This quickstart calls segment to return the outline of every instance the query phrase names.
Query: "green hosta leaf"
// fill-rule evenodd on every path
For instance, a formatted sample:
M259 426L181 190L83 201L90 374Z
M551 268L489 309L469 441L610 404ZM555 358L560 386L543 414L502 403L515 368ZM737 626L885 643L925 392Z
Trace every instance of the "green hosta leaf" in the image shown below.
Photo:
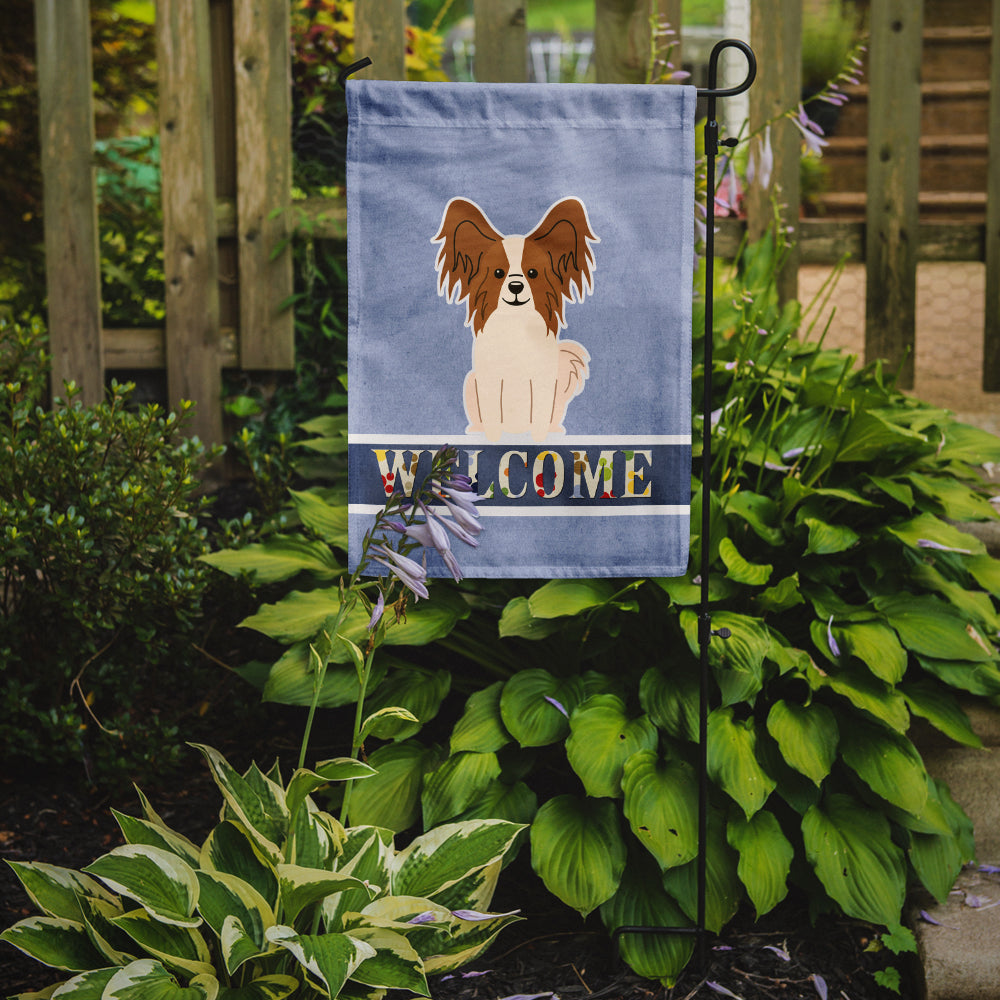
M461 751L494 752L509 743L511 738L503 724L500 709L500 697L503 686L503 681L498 681L471 695L468 699L462 716L455 725L451 736L450 747L452 754Z
M277 876L272 865L254 842L243 825L229 821L223 821L211 832L202 847L199 868L211 872L219 872L232 875L249 884L273 907L277 904Z
M517 673L505 683L500 700L501 715L504 726L522 746L544 746L563 739L569 731L569 716L583 698L584 694L582 681L577 676L560 680L544 669L528 669Z
M697 741L699 728L699 681L696 671L684 661L675 661L669 674L659 667L651 667L642 676L639 689L639 704L657 726L676 739Z
M706 871L705 926L714 933L719 933L724 925L732 918L744 896L744 890L737 873L737 855L727 844L725 823L721 814L713 810L708 816L706 854ZM679 904L686 915L692 920L697 920L698 900L698 859L668 870L662 876L664 888Z
M462 752L451 756L436 770L426 776L421 800L423 811L424 827L429 828L456 817L471 805L500 774L501 769L495 753Z
M914 503L913 490L904 483L890 478L871 475L865 475L867 480L895 501L908 509L912 509Z
M250 954L237 954L232 947L224 948L227 970L232 975L243 961L260 953L266 949L264 931L276 922L271 906L251 885L233 876L217 872L198 871L197 875L200 884L199 911L208 924L225 945L227 936L232 938L235 932L231 929L226 936L223 931L227 921L237 921L239 925L237 939L242 941L248 938L251 946Z
M315 696L316 675L311 664L309 643L304 641L291 645L271 667L263 684L262 700L281 704L310 706ZM316 707L335 708L356 702L359 694L359 682L354 666L341 666L331 663L324 674ZM368 686L374 689L385 676L389 658L381 656L375 658ZM344 645L338 643L333 653L336 657L338 648L343 654Z
M532 822L538 807L536 794L523 782L519 781L510 785L501 780L497 780L490 783L472 803L456 819L463 820L496 818L515 823L527 825Z
M959 613L933 596L884 595L874 598L875 607L884 614L889 623L897 632L904 646L918 654L944 660L964 660L982 662L996 658L995 651L976 629Z
M624 813L635 836L656 860L662 870L688 863L698 852L697 782L690 766L678 760L660 760L653 750L645 750L634 754L625 763L622 784L624 795Z
M892 842L889 823L882 814L843 794L832 794L822 803L810 808L803 819L802 828L807 858L827 892L841 907L848 916L878 924L891 926L899 923L905 892L905 867L901 850Z
M784 535L781 525L780 511L778 505L769 497L746 490L740 490L725 499L725 511L727 515L733 515L744 521L768 545L776 547L782 544Z
M833 631L842 651L856 657L864 662L875 676L891 685L897 684L906 672L907 654L893 630L877 622L861 622L834 626Z
M923 669L949 686L977 695L986 696L1000 695L1000 669L992 663L987 662L975 663L968 661L952 661L935 659L931 657L918 656L917 660Z
M533 640L543 639L561 630L564 626L559 620L538 618L532 615L528 599L524 597L516 597L509 601L502 612L499 624L499 638L517 637Z
M918 814L922 811L927 798L927 775L919 754L907 737L855 718L851 721L849 738L842 739L840 752L845 762L874 792L906 812Z
M987 461L996 462L1000 461L1000 448L996 435L983 429L951 420L947 426L942 445L937 453L938 461L958 461L977 466Z
M418 721L398 720L394 722L387 720L380 726L379 736L384 739L392 738L398 741L409 738L417 733L422 725L435 717L444 698L450 689L452 675L447 671L410 667L393 671L373 692L366 702L366 708L372 712L388 708L401 708L410 712Z
M376 775L352 788L350 803L350 818L352 825L370 825L400 832L413 825L420 816L420 797L425 773L437 765L439 758L437 752L414 741L406 741L381 747L369 756L369 763L377 771Z
M562 794L546 801L538 811L530 833L532 866L551 893L585 916L612 896L617 890L625 867L626 849L620 832L617 806L607 799L582 799Z
M911 575L912 581L919 586L912 589L924 589L935 592L967 618L995 636L1000 629L1000 615L998 615L991 595L982 591L974 590L947 578L933 566L925 562L913 568Z
M374 736L379 739L391 739L398 735L403 738L417 732L422 724L420 719L406 708L395 706L378 709L365 718L358 736L363 740L370 736Z
M690 573L683 577L656 578L652 581L668 595L674 604L684 607L699 604L701 599L701 583L694 583ZM709 600L713 602L724 600L732 595L739 589L737 584L721 573L717 573L709 575ZM694 522L694 514L692 510L692 525Z
M899 732L905 732L909 724L909 714L901 694L883 682L872 676L867 669L842 667L827 675L812 667L807 673L807 680L814 689L825 687L848 700L856 707L868 712Z
M778 583L755 596L756 606L763 612L779 613L803 603L805 600L800 591L799 576L797 572L781 579Z
M775 815L762 809L749 820L742 817L731 819L726 830L729 845L739 852L737 872L755 908L758 919L781 901L788 894L787 880L795 850L783 833Z
M113 903L116 899L95 879L74 870L38 862L7 861L35 906L48 916L59 917L78 922L84 917L78 897L89 896Z
M108 982L101 1000L216 1000L219 994L219 983L211 974L201 974L192 979L187 987L180 986L174 976L155 960L140 959L117 971Z
M624 702L615 695L593 695L575 709L570 720L571 733L566 742L566 753L569 764L580 778L588 795L613 798L620 797L623 766L628 758L638 750L654 750L658 741L658 731L647 715L631 720L626 715Z
M842 552L852 547L858 540L860 536L852 529L845 525L834 525L815 518L805 517L804 522L808 528L808 542L805 555L828 555Z
M136 901L153 917L165 923L182 927L195 927L202 921L195 913L199 892L198 880L191 866L171 852L143 844L117 847L83 870L100 878L111 890Z
M534 618L547 619L579 614L584 611L604 605L613 597L616 591L612 583L606 580L579 580L562 579L550 581L537 590L528 598L529 610Z
M927 542L976 555L985 554L985 546L983 542L929 513L922 513L916 517L900 523L887 526L886 530L910 547L916 549L922 549L921 542Z
M729 578L735 582L751 586L762 586L768 582L773 570L773 565L751 563L742 556L733 542L727 536L719 541L719 555L727 569Z
M824 705L814 702L806 706L778 699L773 705L767 718L767 729L778 744L783 758L791 767L810 778L817 787L829 773L835 760L839 736L836 720L832 711Z
M372 946L375 950L375 955L363 961L351 975L351 979L369 986L386 989L403 989L422 996L430 996L421 957L403 935L385 928L360 926L351 930L351 936Z
M964 860L957 838L951 834L928 834L916 832L910 834L909 858L912 865L925 888L942 904L946 902L957 877L962 868Z
M329 896L350 889L367 889L361 880L341 872L327 871L280 863L277 867L278 873L283 915L285 919L294 921L304 908Z
M348 513L346 503L331 504L315 491L298 491L290 489L289 493L295 510L304 525L320 537L323 541L346 551L348 536L347 529Z
M966 558L963 563L979 585L994 596L1000 596L1000 560L988 555L981 555L970 558Z
M161 824L129 816L112 809L113 814L127 842L131 844L143 844L169 851L193 866L197 865L200 851L198 847L187 838Z
M331 997L338 996L343 986L363 961L375 957L376 950L364 941L342 933L334 933L319 935L299 935L289 926L278 925L267 930L267 937L270 942L289 951L306 971L327 990Z
M323 542L313 541L297 536L272 535L263 543L252 543L237 549L222 550L206 554L198 558L231 576L249 575L255 584L268 584L289 579L300 573L308 573L321 580L330 580L345 571L339 566L328 545Z
M521 826L500 820L477 820L443 825L418 836L402 851L396 855L392 877L392 893L419 896L433 899L454 884L480 870L500 861L513 844Z
M838 462L857 462L868 461L879 457L890 448L926 444L926 438L920 434L893 423L869 410L862 410L855 416L843 438L836 457Z
M268 859L275 863L281 854L278 847L287 832L288 815L283 788L266 778L255 783L238 774L218 752L205 745L192 744L203 753L210 766L214 779L228 806L251 834Z
M608 931L613 933L618 927L652 926L657 927L686 927L691 923L677 904L663 889L654 866L638 857L630 858L616 893L600 907L600 915ZM638 975L657 980L670 988L690 960L694 946L694 935L624 933L619 939L620 955Z
M66 918L35 916L20 921L0 933L0 940L7 942L47 966L68 971L80 971L105 966L105 960L95 949L83 924Z
M300 984L299 980L287 975L274 974L260 977L245 985L238 987L223 988L219 994L218 1000L284 1000L292 995Z
M112 923L123 931L148 953L161 961L170 968L179 970L188 975L209 975L213 973L210 953L202 935L195 929L163 923L152 917L144 910L138 909L113 918Z
M909 473L906 477L917 489L923 495L939 505L944 517L954 521L994 520L996 514L988 500L952 477L940 476L927 476L917 473Z
M973 729L969 718L954 696L949 690L930 680L904 682L900 689L911 712L925 719L950 738L963 745L976 748L981 747L983 742Z
M748 818L760 809L777 784L762 768L756 758L756 733L753 717L740 722L733 718L733 708L727 707L713 710L709 715L707 756L708 773L712 780L738 803Z
M723 703L728 706L742 701L751 701L763 685L763 665L771 646L770 634L762 622L749 616L728 612L715 612L712 616L712 630L729 629L732 634L727 638L713 637L708 650L708 657L723 695ZM680 620L693 655L700 656L697 614L686 610L681 613Z

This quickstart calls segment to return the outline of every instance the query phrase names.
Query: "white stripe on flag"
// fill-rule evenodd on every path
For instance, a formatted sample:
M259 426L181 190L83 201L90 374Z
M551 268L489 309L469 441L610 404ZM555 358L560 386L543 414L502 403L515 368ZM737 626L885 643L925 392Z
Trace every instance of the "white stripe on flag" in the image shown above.
M691 434L638 436L630 435L577 435L551 437L539 445L529 437L510 437L498 442L489 442L480 434L457 434L445 436L422 435L405 437L369 433L348 435L348 443L360 445L379 445L393 447L420 445L438 447L446 445L515 446L544 447L550 450L561 446L568 447L615 445L622 447L636 447L640 445L690 445Z
M689 515L690 509L689 505L612 506L592 507L556 506L552 507L535 506L527 507L476 507L481 517L532 517L545 516L562 517L585 516L680 516ZM381 505L368 504L349 504L348 514L376 515L384 509Z

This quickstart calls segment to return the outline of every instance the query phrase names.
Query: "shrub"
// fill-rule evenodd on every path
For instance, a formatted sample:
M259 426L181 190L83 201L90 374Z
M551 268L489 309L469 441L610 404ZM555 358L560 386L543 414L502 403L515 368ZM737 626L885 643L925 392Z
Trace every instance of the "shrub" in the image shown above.
M79 872L47 864L15 862L10 865L42 914L19 921L0 937L48 966L73 974L57 992L65 996L247 998L380 997L393 987L428 997L427 973L450 971L474 959L517 914L487 912L503 860L521 828L505 822L451 824L398 850L389 831L363 826L346 829L310 797L328 783L368 778L373 769L351 758L339 758L296 770L285 786L276 766L265 774L255 765L241 775L216 751L201 746L225 804L220 820L201 846L168 827L141 795L144 818L114 813L127 841Z
M5 457L0 464L0 667L4 675L0 735L6 757L62 763L83 757L88 766L114 769L151 754L172 753L176 735L157 713L158 686L190 663L185 640L196 625L207 574L196 558L206 550L205 530L197 522L204 503L194 498L207 449L184 433L188 404L178 414L164 414L156 405L129 409L130 386L113 384L105 402L83 407L75 387L67 384L65 400L43 409L45 355L40 351L41 325L1 324L0 449ZM159 727L165 747L149 741Z

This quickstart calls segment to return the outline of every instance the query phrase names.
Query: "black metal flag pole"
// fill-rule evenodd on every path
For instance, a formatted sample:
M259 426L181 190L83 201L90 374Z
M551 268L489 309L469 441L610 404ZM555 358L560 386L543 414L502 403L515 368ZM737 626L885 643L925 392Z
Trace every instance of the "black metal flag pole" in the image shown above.
M710 674L708 656L712 637L727 638L729 629L712 630L709 607L711 431L714 257L715 201L714 195L716 158L722 146L736 146L737 138L720 139L716 111L717 98L740 95L750 88L756 76L756 58L748 43L734 39L723 39L715 45L710 55L708 70L708 87L697 91L698 96L707 98L707 120L703 130L707 170L705 251L706 259L702 473L702 496L699 627L698 631L701 662L699 708L699 774L697 888L697 918L695 927L621 926L612 933L616 943L622 934L696 934L698 943L698 959L701 970L706 968L707 816L708 812L707 725ZM722 52L728 48L735 48L743 52L748 64L747 74L742 84L729 88L717 88L718 64ZM342 69L338 76L338 82L343 89L349 76L371 64L371 59L364 58Z

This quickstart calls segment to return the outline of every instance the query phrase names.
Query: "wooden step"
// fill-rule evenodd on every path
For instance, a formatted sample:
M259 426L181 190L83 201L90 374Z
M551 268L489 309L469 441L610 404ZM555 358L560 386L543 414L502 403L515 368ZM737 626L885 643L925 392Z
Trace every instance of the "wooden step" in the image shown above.
M944 26L925 28L923 35L923 51L921 67L921 78L926 83L965 80L988 80L990 75L990 50L992 31L989 25L976 25L968 27Z
M920 188L929 191L985 191L987 184L988 158L988 144L986 135L971 134L944 136L922 136L920 140ZM866 136L832 136L823 153L828 166L830 186L833 191L863 190L866 185L868 144Z

